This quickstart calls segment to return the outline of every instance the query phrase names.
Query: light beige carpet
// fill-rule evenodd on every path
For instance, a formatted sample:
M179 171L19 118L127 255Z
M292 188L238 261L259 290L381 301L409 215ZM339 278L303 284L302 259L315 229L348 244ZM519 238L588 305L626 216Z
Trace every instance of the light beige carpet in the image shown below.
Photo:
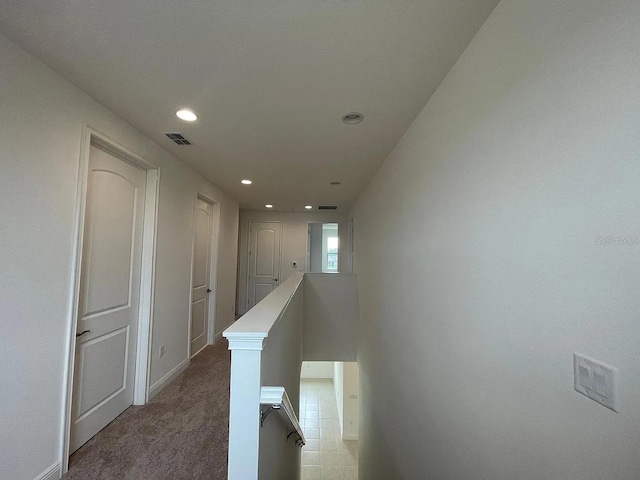
M193 359L189 368L145 406L129 408L71 456L69 470L63 480L192 480L225 480L227 475L230 357L226 341L221 340L214 346L209 346Z

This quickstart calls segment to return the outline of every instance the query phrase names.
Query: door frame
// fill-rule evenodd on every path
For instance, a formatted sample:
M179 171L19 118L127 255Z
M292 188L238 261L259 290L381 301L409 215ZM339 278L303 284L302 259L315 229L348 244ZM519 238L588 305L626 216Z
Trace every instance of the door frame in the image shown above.
M151 351L155 273L160 166L145 159L113 139L89 126L85 125L83 129L80 151L74 232L73 259L71 274L71 293L68 308L66 359L62 405L61 446L60 455L63 475L68 471L72 412L73 384L75 364L75 350L82 256L90 148L93 144L121 159L146 170L146 186L144 203L145 211L143 221L143 239L141 260L140 301L138 316L138 332L136 344L134 386L133 384L133 405L143 405L148 401L151 360Z
M316 223L320 223L322 222L307 221L306 226L307 226L306 245L306 258L305 273L310 273L311 261L311 233L310 229L311 224Z
M282 262L283 226L283 222L279 221L263 220L249 220L248 225L248 239L246 252L247 254L246 289L245 308L245 313L249 311L252 307L249 306L250 300L250 273L251 257L250 253L251 249L251 240L253 224L256 223L278 223L280 226L280 235L278 248L279 256L279 261L277 266L278 270L278 286L282 284L284 280L281 278L282 268Z
M215 341L216 300L218 295L217 287L218 267L219 262L218 259L221 215L220 202L215 200L210 196L198 190L195 195L193 209L192 234L191 266L190 277L190 286L189 301L187 346L188 356L190 360L192 356L191 347L191 323L193 292L193 264L195 257L194 243L195 239L195 219L197 203L198 198L212 205L212 222L215 221L215 225L212 225L210 250L209 279L209 286L213 294L209 299L207 317L208 328L207 339L207 345L213 345Z
M353 273L354 269L354 222L353 218L349 218L347 225L347 239L348 271L347 273Z

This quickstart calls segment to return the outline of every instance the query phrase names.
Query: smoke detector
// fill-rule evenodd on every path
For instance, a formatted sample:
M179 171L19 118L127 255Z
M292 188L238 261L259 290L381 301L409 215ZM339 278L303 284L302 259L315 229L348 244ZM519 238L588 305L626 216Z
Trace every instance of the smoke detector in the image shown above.
M363 121L364 116L360 113L356 112L350 112L342 117L342 121L347 124L357 124Z

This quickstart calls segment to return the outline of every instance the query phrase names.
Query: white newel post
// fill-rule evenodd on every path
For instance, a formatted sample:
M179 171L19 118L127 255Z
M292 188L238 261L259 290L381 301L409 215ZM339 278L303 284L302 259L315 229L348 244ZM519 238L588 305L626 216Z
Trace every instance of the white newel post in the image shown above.
M260 421L261 367L261 356L266 333L244 332L224 332L223 336L227 338L231 352L230 404L229 431L228 474L228 480L258 480L258 472Z

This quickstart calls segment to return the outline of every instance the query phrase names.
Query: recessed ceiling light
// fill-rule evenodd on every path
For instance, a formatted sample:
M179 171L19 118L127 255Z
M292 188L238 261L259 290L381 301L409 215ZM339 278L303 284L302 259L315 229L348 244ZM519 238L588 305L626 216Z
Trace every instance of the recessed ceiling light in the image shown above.
M194 112L188 109L182 109L176 112L176 116L182 120L189 122L191 122L196 121L198 117L197 116Z
M273 205L271 204L265 204L265 207L268 208L273 208Z
M247 185L251 185L253 182L250 180L246 179L242 179L241 182L242 184Z
M313 208L314 207L310 205L306 205L305 208L305 209L309 210Z
M350 112L342 117L342 121L347 124L357 124L363 121L364 116L360 113L356 112Z

